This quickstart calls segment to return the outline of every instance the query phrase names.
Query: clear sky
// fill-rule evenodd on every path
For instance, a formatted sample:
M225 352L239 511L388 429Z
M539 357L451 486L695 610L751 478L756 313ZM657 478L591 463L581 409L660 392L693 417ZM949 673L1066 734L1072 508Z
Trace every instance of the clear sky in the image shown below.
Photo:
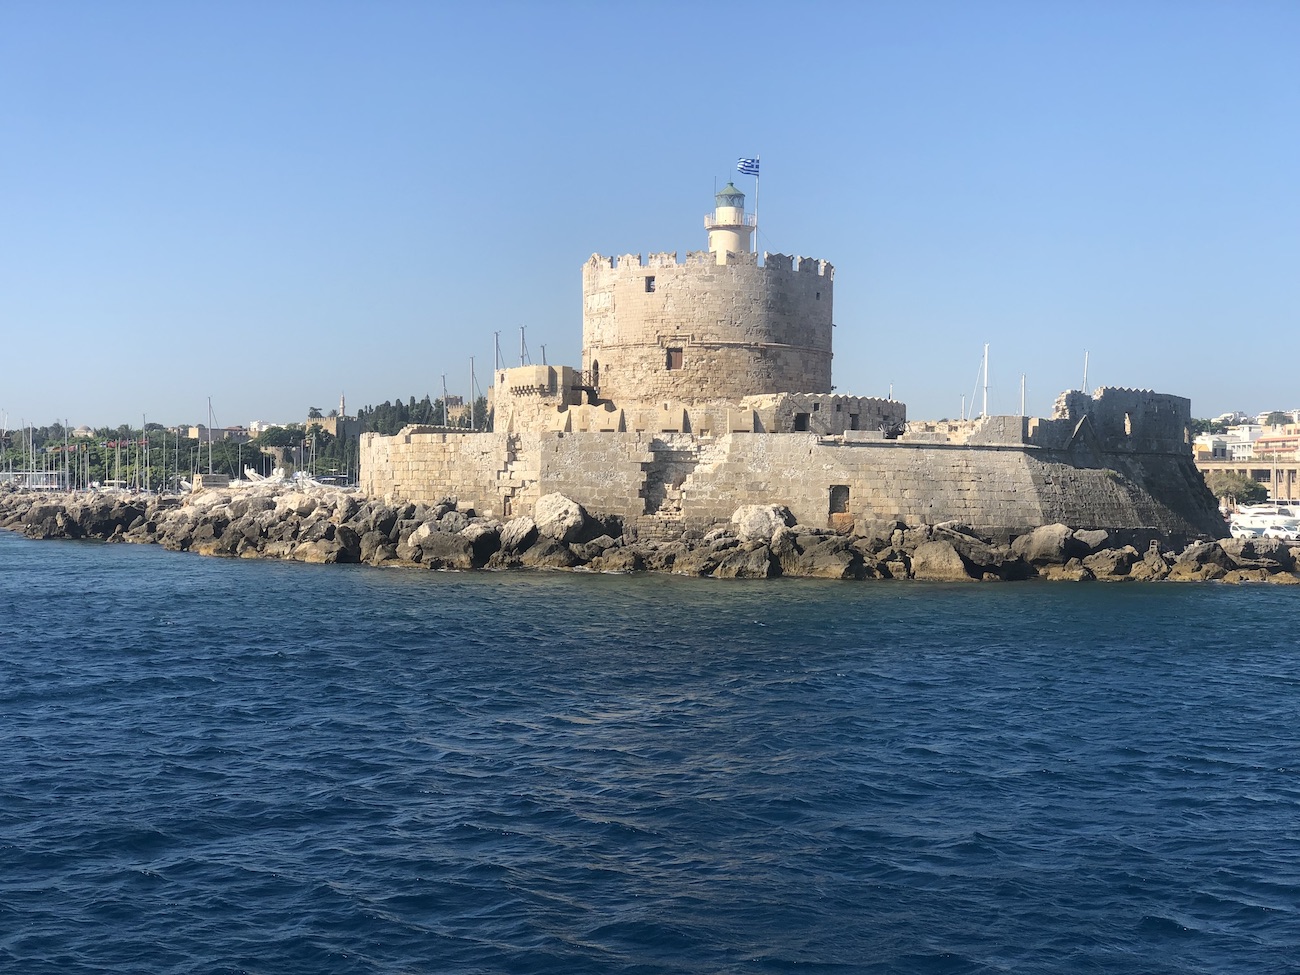
M1086 349L1089 385L1139 386L1192 397L1194 416L1300 406L1300 4L1292 0L1126 0L830 3L396 2L3 0L0 7L0 411L9 423L204 422L210 395L218 424L301 420L311 405L329 410L346 391L348 409L401 396L467 392L471 355L486 389L498 329L507 364L517 364L520 324L534 362L579 363L582 264L590 255L702 249L714 187L734 176L752 200L753 179L734 174L737 157L761 155L760 249L823 258L835 264L835 382L840 392L901 398L914 418L955 417L976 388L983 343L990 343L990 411L1016 413L1024 373L1029 413L1046 414L1060 390L1081 385Z

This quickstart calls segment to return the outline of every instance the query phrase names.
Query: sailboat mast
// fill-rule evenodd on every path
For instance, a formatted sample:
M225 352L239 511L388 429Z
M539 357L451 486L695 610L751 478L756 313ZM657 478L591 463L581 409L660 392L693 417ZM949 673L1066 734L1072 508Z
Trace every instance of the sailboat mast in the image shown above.
M984 346L983 369L983 390L982 417L988 417L988 358L989 344L985 342Z

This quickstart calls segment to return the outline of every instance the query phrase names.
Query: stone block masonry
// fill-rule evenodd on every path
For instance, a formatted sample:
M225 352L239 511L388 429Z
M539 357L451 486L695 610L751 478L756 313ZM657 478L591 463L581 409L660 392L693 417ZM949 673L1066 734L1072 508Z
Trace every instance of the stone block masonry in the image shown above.
M1052 422L1078 427L1069 417L1038 423L993 424L981 435L964 434L965 443L915 442L872 436L825 437L814 433L730 433L713 436L640 432L434 434L410 427L397 437L364 436L362 443L363 490L372 496L431 502L453 495L499 517L528 513L539 496L558 491L599 515L617 515L630 525L643 516L692 528L727 523L735 509L744 504L785 504L803 525L843 525L892 519L915 525L959 522L996 535L1012 535L1058 521L1078 528L1149 529L1183 537L1222 536L1223 522L1187 450L1139 451L1122 436L1116 441L1048 434ZM1027 428L1055 443L1045 448L1015 434Z
M750 394L783 392L828 393L831 389L833 268L827 262L770 253L760 267L754 254L726 254L726 263L718 264L709 252L691 252L685 263L678 263L675 254L655 254L645 264L634 254L615 259L593 255L583 269L583 371L597 378L601 397L617 402L735 400Z

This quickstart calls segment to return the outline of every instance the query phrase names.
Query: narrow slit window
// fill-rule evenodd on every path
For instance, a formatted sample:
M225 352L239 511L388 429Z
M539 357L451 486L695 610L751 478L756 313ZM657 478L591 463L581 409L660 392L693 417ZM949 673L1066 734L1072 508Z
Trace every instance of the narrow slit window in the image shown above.
M645 293L653 293L656 289L656 281L655 276L645 276Z

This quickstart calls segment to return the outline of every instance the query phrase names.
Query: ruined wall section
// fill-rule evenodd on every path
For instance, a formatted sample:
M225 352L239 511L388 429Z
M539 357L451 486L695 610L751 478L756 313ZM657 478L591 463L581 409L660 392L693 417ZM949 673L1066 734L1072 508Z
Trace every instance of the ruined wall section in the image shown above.
M1075 390L1063 392L1056 400L1051 420L1038 422L1034 441L1044 446L1063 446L1084 436L1095 439L1104 450L1125 452L1191 454L1191 399L1173 395L1125 388L1101 387L1092 394ZM1079 425L1086 418L1088 430L1080 432Z
M769 253L760 267L756 255L728 253L723 265L709 251L698 251L679 264L676 254L653 254L645 261L635 254L614 258L593 255L583 269L583 371L598 384L601 396L621 405L651 401L735 400L750 394L782 392L830 393L831 387L833 268L828 262Z

